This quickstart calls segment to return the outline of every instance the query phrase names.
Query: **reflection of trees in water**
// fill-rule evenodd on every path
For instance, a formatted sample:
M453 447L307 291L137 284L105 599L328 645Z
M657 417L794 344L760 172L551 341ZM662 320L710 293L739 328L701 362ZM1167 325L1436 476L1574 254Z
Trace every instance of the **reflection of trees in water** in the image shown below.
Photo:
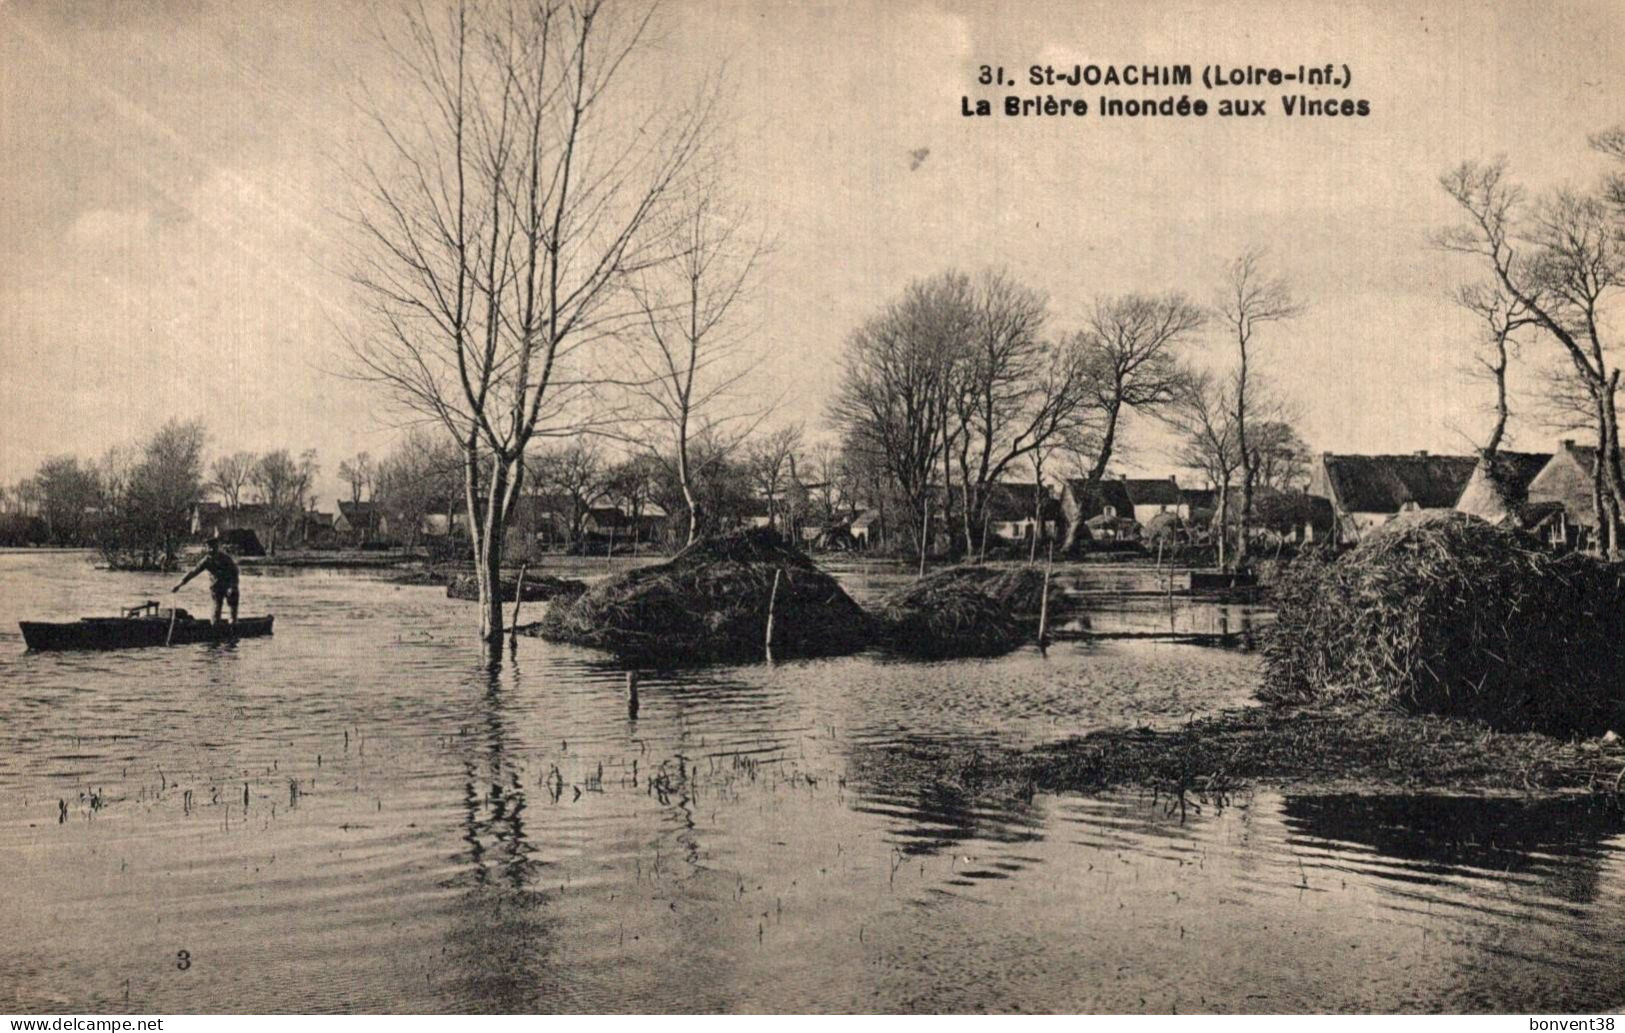
M986 773L976 743L903 735L885 744L854 745L848 755L847 789L857 794L854 810L887 818L901 853L906 856L932 856L971 839L1010 844L1041 840L1041 821L1034 813L1032 784L1000 782Z
M1283 801L1282 820L1296 834L1364 846L1387 858L1405 862L1401 870L1378 868L1373 874L1414 883L1419 875L1444 876L1465 869L1534 876L1545 893L1571 903L1590 903L1597 898L1600 869L1608 854L1602 842L1625 831L1620 812L1592 799L1554 799L1529 801L1497 798L1338 794L1288 797Z
M520 682L515 668L510 686L503 686L502 663L495 659L485 669L485 682L477 706L478 733L464 737L470 751L463 759L462 840L466 847L455 858L460 867L451 884L465 886L467 891L453 906L456 915L445 976L452 982L459 1007L497 1013L538 1010L557 994L559 980L549 976L555 947L553 923L544 917L545 896L534 886L542 864L534 858L526 829L526 796L518 769L509 753L510 736L504 711L505 695Z

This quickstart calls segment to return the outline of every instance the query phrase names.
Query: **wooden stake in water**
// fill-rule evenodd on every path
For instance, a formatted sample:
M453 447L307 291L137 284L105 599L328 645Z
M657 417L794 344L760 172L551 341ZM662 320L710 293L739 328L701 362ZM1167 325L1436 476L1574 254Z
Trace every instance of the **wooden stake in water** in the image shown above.
M1044 575L1038 633L1038 643L1041 647L1045 645L1047 640L1047 626L1048 594L1053 565L1053 542L1049 549L1049 556Z
M765 640L765 651L767 662L772 663L772 651L777 592L778 592L782 568L776 570L770 595L766 625Z
M528 560L521 565L516 586L516 593L515 604L510 624L510 643L516 643L518 632L520 607L523 600L523 592L528 565ZM500 587L500 576L497 581Z
M930 517L931 513L930 498L927 497L924 504L924 518L921 531L919 566L919 577L923 578L926 572L927 552L930 539Z

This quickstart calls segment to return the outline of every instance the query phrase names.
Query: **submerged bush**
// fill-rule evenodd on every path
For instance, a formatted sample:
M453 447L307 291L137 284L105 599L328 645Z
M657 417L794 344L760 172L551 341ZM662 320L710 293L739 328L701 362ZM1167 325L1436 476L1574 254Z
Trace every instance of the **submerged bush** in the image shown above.
M1273 587L1277 619L1264 638L1265 684L1259 695L1273 703L1378 703L1409 711L1475 717L1501 729L1593 733L1616 721L1625 692L1625 584L1617 567L1581 555L1555 556L1527 536L1458 512L1408 515L1372 533L1353 550L1334 560L1308 553L1287 566Z

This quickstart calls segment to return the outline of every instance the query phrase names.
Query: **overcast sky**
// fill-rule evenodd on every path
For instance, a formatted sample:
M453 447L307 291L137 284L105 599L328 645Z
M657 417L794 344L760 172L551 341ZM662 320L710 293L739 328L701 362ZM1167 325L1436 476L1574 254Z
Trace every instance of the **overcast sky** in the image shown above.
M727 62L738 188L776 236L753 313L775 386L789 390L783 417L818 424L845 334L913 278L953 267L999 266L1050 295L1053 330L1078 326L1096 294L1177 288L1209 301L1226 260L1248 244L1266 245L1309 309L1301 319L1265 332L1261 362L1302 412L1301 431L1317 451L1460 451L1483 420L1456 369L1473 326L1447 302L1449 287L1477 271L1427 247L1427 234L1453 218L1436 177L1460 159L1504 154L1531 187L1591 182L1603 166L1585 149L1585 135L1625 120L1625 3L1532 3L809 3L668 3L656 52L635 69L652 95ZM50 453L96 454L175 415L204 419L213 450L317 447L329 473L354 450L387 451L397 422L376 394L332 374L345 360L332 326L349 298L341 280L345 170L354 129L356 84L382 73L369 8L336 0L216 3L174 0L10 0L0 16L0 481L25 476ZM1271 115L1255 120L964 119L959 97L1003 94L975 86L977 65L1051 63L1323 64L1348 63L1370 118L1291 120L1279 116L1278 88L1236 92L1269 99ZM1131 469L1166 469L1153 434L1141 433ZM1525 424L1516 443L1545 448L1555 435Z

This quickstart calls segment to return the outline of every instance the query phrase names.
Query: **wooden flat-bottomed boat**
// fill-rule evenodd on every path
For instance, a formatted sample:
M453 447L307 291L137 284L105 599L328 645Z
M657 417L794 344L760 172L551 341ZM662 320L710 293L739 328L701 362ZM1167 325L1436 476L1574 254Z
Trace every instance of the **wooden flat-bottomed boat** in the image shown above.
M128 609L118 617L89 617L71 622L18 622L27 647L35 651L93 650L156 647L204 642L220 642L272 635L274 616L240 617L234 625L225 619L216 624L204 619L196 619L182 609L160 610L156 602L150 601Z

